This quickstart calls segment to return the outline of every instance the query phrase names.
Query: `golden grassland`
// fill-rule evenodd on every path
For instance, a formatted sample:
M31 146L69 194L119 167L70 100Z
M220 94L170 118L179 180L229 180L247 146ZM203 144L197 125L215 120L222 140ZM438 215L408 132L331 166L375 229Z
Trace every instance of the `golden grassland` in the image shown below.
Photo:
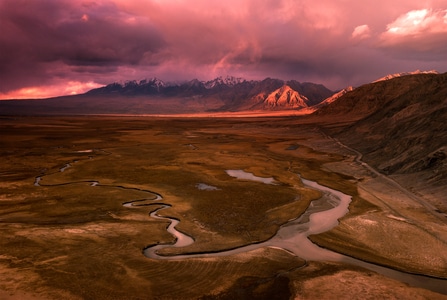
M143 256L142 250L149 245L174 242L174 237L166 232L167 221L149 217L149 213L164 204L172 206L158 213L181 221L176 229L193 237L196 242L184 248L164 248L161 254L167 255L221 251L267 240L274 235L281 225L301 214L312 200L319 198L319 192L303 186L297 174L353 196L350 212L333 231L311 238L321 245L358 258L403 270L447 278L445 257L439 254L433 262L420 261L421 247L404 245L394 231L385 231L384 226L396 227L400 235L408 236L416 232L412 239L421 241L434 249L423 249L425 258L447 249L443 234L445 223L434 219L427 213L408 204L388 204L386 196L377 192L380 181L355 163L353 154L321 133L316 126L292 117L218 118L91 117L0 118L1 135L0 228L0 298L11 299L201 299L304 299L336 297L367 298L408 296L414 298L440 298L444 296L426 290L413 288L358 267L328 262L307 262L281 249L265 248L226 257L195 258L170 261L153 260ZM273 177L278 184L272 185L233 178L225 174L227 169L239 169L263 177ZM127 208L122 203L145 199L145 206ZM199 182L212 186L217 190L197 189ZM403 261L397 253L404 253L411 258ZM412 221L426 217L429 223ZM35 184L38 175L42 180ZM388 243L386 250L381 243ZM378 227L372 224L386 224Z

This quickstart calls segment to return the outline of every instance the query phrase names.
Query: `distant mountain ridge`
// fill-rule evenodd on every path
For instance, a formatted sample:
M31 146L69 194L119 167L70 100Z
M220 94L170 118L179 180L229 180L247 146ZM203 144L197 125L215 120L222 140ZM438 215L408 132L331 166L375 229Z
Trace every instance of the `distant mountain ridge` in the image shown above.
M0 101L0 115L84 115L107 114L130 115L174 115L183 114L240 112L253 111L269 113L269 111L304 110L321 102L335 93L323 85L307 82L302 83L294 80L285 81L279 79L267 78L263 80L247 80L238 77L226 76L207 81L202 81L197 79L181 82L165 82L157 78L112 83L102 87L91 90L83 94L57 97L45 99L5 100Z
M267 78L261 81L251 80L249 81L242 78L228 76L226 77L221 77L208 81L202 81L195 79L181 83L166 83L156 78L149 79L138 81L128 81L124 83L113 83L103 87L91 90L85 94L90 95L101 95L144 96L173 97L188 98L188 97L205 98L211 98L220 100L224 103L219 110L228 110L232 111L258 109L268 110L289 109L297 109L312 106L317 104L333 94L334 92L320 84L310 83L306 82L302 83L293 80L287 81L276 79Z

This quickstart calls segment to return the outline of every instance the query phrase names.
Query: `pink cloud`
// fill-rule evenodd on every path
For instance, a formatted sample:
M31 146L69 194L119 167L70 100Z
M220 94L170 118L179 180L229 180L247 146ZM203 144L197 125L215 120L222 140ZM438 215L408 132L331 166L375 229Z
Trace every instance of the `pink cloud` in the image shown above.
M351 35L354 40L359 40L366 39L370 37L371 37L371 31L368 25L362 25L355 27L355 28Z
M102 85L91 81L89 82L71 81L65 82L52 82L54 83L49 85L43 86L30 86L10 91L6 93L0 93L0 99L4 98L5 99L38 99L52 97L56 95L74 95L83 93L88 90L102 86Z
M427 60L435 60L443 58L447 59L447 10L422 9L420 10L412 10L400 16L395 20L387 25L387 30L380 36L380 46L391 51L396 55L404 57L417 58Z
M447 33L447 10L442 10L423 9L419 10L415 10L408 12L397 19L393 22L387 25L387 29L386 34L393 36L410 36L434 33Z

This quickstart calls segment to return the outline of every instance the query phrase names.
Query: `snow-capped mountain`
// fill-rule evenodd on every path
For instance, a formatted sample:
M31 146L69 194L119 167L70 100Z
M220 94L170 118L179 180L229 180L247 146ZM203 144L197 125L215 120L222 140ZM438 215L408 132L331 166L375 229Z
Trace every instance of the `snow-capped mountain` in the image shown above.
M163 81L155 77L151 79L147 79L141 80L139 84L142 85L149 84L149 85L157 87L158 91L159 90L162 88L167 86L167 84Z
M220 76L212 80L205 82L204 81L204 85L207 89L211 89L217 86L221 85L230 86L234 86L241 83L245 82L246 80L242 78L232 76L228 76L224 77Z
M409 72L404 72L392 74L387 75L372 82L373 83L382 81L387 80L393 79L393 78L405 76L409 75L424 74L438 74L440 73L435 70L426 71L416 70L417 71Z
M139 81L133 80L127 81L123 83L117 82L107 85L107 86L89 91L90 94L102 94L112 92L118 92L121 94L133 95L142 94L152 94L156 93L163 94L167 92L170 93L184 92L195 93L204 93L208 90L224 87L231 87L247 81L244 79L231 76L219 77L209 81L203 81L196 79L180 83L167 83L155 77L150 79L144 79Z
M89 91L87 94L105 94L109 93L128 94L144 94L142 93L150 94L154 94L159 93L168 85L161 80L155 77L150 79L144 79L139 81L133 80L122 82L115 82L104 87L103 87Z
M226 77L218 77L209 81L203 81L195 79L181 83L166 83L156 78L146 79L139 81L134 80L123 83L113 83L103 87L86 92L89 95L113 95L130 96L134 97L139 96L148 96L186 98L212 99L222 102L221 110L228 110L232 111L245 110L260 110L299 109L315 105L322 101L334 93L322 85L307 82L301 83L294 80L288 81L269 78L259 81L252 80L250 81L238 77L228 76Z

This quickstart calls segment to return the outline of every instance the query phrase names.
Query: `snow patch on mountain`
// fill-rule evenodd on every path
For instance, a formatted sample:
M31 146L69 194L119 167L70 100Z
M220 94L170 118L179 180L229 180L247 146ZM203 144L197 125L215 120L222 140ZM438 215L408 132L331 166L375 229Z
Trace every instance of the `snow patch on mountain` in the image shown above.
M387 75L372 82L373 83L379 82L382 81L389 80L394 78L399 77L410 75L423 74L439 74L439 72L435 70L426 71L416 70L417 71L409 72L404 72L392 74Z
M205 82L204 81L204 85L207 89L211 89L217 86L223 85L230 86L234 86L241 83L245 82L246 80L242 78L230 76L227 76L225 77L220 76L212 80Z
M167 84L161 80L155 77L153 78L147 79L143 79L139 81L135 80L129 80L125 81L115 82L106 86L106 87L127 88L131 88L141 86L151 86L155 87L159 89L163 87L167 86Z

